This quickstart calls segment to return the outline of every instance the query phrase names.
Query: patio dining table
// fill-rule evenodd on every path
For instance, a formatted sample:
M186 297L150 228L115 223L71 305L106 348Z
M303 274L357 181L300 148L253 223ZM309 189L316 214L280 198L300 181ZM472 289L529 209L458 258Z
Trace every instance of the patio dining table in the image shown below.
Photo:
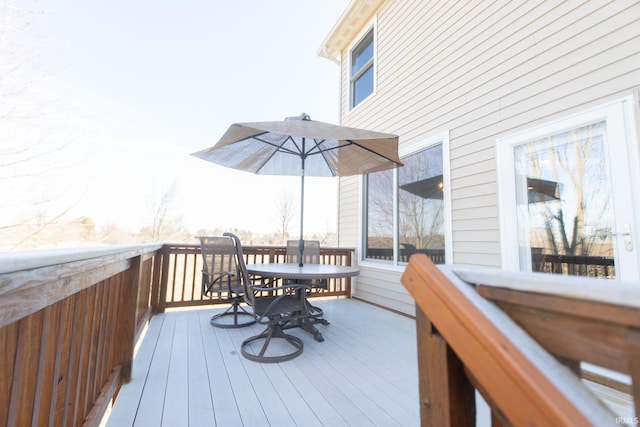
M322 279L343 278L357 276L360 271L358 267L326 264L305 264L301 266L297 263L259 263L255 264L247 264L246 267L249 274L265 278L278 279L300 280L304 281L318 279ZM313 335L316 341L324 341L322 334L315 327L309 318L307 321L298 322L296 326L298 326Z

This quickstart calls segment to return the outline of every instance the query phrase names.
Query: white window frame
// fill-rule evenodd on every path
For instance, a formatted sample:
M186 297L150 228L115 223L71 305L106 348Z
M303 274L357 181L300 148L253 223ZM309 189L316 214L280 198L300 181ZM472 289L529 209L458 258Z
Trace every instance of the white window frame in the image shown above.
M364 28L355 40L349 47L348 52L348 67L347 71L348 91L348 100L347 98L348 106L347 111L352 111L356 109L376 94L377 82L377 49L378 45L377 40L377 26L375 22L375 16ZM353 51L370 31L372 32L373 42L373 62L371 66L373 67L373 85L372 92L356 105L354 105L353 95L354 97L353 88L353 84L351 72L352 72L352 53Z
M443 131L426 139L399 146L399 153L400 159L431 147L438 144L442 144L443 177L444 227L445 249L445 264L451 264L453 255L452 244L451 203L450 154L449 131ZM396 168L393 173L393 196L394 200L393 231L393 258L392 262L365 258L366 244L364 240L366 235L366 194L365 175L360 176L360 204L359 208L360 214L359 238L358 239L359 265L363 266L402 272L406 269L406 263L398 261L398 224L399 218L398 207L398 172Z
M497 139L496 148L498 187L499 224L500 228L501 268L507 271L520 271L520 256L518 244L519 238L517 221L513 220L516 210L516 194L514 174L515 167L514 158L514 147L530 140L538 139L545 136L571 130L601 120L608 120L611 116L610 107L622 104L625 127L620 124L621 129L615 130L627 134L626 141L637 141L635 128L634 108L637 109L638 97L634 95L604 103L564 117L505 136ZM613 147L614 150L626 149L626 156L630 164L631 182L639 182L638 171L638 147L634 144L629 144L625 147ZM615 120L619 120L623 116L615 116ZM636 222L640 219L636 210ZM614 168L611 173L616 173Z

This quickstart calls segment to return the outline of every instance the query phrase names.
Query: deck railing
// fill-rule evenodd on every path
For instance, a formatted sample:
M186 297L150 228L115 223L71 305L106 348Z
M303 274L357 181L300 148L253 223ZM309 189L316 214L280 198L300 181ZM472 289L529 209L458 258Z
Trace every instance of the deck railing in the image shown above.
M532 253L532 271L539 272L602 278L615 278L616 273L615 266L615 261L613 257L578 255L562 255L552 254Z
M585 362L629 375L636 411L630 418L635 425L640 404L640 292L634 284L614 283L595 279L535 273L531 274L503 272L494 270L466 270L449 266L437 267L425 255L413 256L401 280L415 300L420 384L421 418L423 426L476 426L474 390L478 390L490 406L493 426L521 425L592 426L626 424L628 419L613 413L581 383L581 363Z
M0 426L50 425L61 426L83 425L97 426L122 385L130 380L135 344L147 320L155 313L168 308L220 303L222 301L201 297L200 249L198 245L151 244L147 245L68 251L38 251L20 254L7 254L0 257ZM284 262L285 247L248 246L243 248L247 262ZM322 263L351 265L351 249L321 249ZM350 296L350 279L332 281L325 295Z
M37 253L14 262L16 266L29 265L23 269L0 274L0 388L0 425L14 426L37 425L97 425L120 385L130 379L135 341L145 322L151 316L150 291L159 284L160 244L112 249L83 251L79 254L55 252ZM13 259L9 256L1 260L4 271Z
M159 309L225 303L215 298L202 296L202 262L199 245L188 245L166 244L163 249L163 256L166 261L163 265L162 280L160 294L166 296L158 301ZM259 263L285 263L286 248L274 246L242 246L246 264ZM324 264L343 265L351 266L353 249L333 248L321 248L320 262ZM351 297L351 278L346 278L329 280L327 289L312 295L312 297L340 296Z

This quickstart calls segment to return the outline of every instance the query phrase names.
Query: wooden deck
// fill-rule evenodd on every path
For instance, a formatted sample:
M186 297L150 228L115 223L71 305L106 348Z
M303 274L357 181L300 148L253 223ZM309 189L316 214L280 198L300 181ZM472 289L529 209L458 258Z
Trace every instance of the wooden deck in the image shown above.
M132 382L123 386L107 421L107 426L277 426L418 426L420 422L415 324L414 320L353 299L332 299L318 301L331 325L318 325L325 338L325 342L317 342L308 334L298 329L289 330L304 340L304 352L297 359L277 364L262 364L249 361L240 354L239 345L245 338L260 331L264 327L257 325L239 329L220 329L209 326L209 317L220 308L176 311L154 316L134 360Z

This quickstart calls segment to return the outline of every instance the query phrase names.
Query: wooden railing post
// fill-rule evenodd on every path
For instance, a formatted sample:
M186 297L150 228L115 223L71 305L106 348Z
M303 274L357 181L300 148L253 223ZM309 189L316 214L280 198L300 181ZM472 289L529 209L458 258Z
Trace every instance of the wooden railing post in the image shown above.
M163 274L164 258L165 250L163 246L163 251L154 253L153 262L153 268L151 288L151 298L150 302L152 315L153 314L160 312L160 304L161 286L162 280L166 280L165 278L166 274Z
M166 306L166 298L169 275L170 260L171 254L170 248L168 245L164 245L162 249L162 275L161 277L159 294L157 300L158 301L157 310L158 313L164 313Z
M627 338L627 350L629 353L629 371L632 378L632 385L633 389L632 392L634 400L635 412L636 418L640 413L640 330L636 329L630 331Z
M117 341L117 345L119 349L119 359L121 367L121 379L123 383L128 383L131 378L132 367L135 343L136 327L136 313L138 289L140 278L142 258L140 255L131 259L131 265L126 274L122 289L118 306Z
M476 421L475 400L474 388L467 379L464 370L464 366L418 305L416 308L416 322L418 357L421 422L422 427L475 426Z

